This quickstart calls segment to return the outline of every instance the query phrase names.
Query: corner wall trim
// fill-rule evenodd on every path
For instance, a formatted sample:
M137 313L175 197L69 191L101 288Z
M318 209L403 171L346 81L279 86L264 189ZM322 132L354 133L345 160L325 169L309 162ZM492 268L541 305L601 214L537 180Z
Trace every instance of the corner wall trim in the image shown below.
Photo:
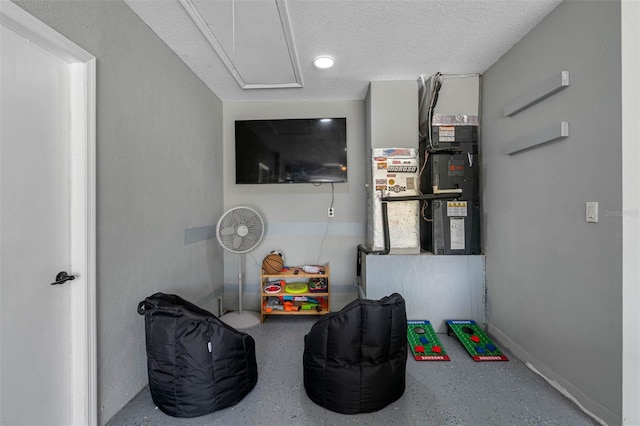
M537 146L569 137L569 122L560 122L543 129L534 134L516 141L507 144L504 149L504 154L508 155L512 155Z
M569 71L563 71L542 81L526 90L519 96L504 106L504 117L510 117L550 96L559 91L569 86Z

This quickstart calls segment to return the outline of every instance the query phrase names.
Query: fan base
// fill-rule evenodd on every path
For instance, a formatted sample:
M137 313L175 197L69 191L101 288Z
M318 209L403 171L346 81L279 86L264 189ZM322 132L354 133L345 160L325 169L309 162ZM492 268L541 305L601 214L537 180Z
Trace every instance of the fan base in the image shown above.
M218 318L224 322L228 325L236 329L244 329L252 327L260 324L260 317L259 313L250 311L243 311L242 313L234 312L230 312L223 315Z

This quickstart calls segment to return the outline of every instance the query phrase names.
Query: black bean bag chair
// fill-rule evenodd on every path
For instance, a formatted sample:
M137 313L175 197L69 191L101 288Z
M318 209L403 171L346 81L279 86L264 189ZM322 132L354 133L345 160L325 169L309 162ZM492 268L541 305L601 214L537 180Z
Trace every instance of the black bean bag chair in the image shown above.
M254 339L246 333L240 332L224 323L209 312L175 295L156 293L138 304L138 313L145 316L147 364L150 392L154 403L166 414L176 417L194 417L204 415L237 404L253 389L257 381L257 368Z
M305 337L303 357L304 384L307 395L315 403L332 411L345 414L367 413L379 410L400 398L404 393L407 356L406 317L405 302L401 295L395 293L378 301L362 299L351 302L340 311L328 314L316 322Z

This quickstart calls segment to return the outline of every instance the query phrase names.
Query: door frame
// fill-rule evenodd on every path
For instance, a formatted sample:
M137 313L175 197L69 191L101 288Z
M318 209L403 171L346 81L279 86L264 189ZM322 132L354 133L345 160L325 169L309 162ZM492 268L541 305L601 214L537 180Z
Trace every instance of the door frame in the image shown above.
M640 265L637 260L640 255L640 174L637 165L640 155L637 137L640 127L637 117L640 111L640 84L637 79L640 72L640 4L635 1L621 1L621 47L622 152L622 306L622 425L632 425L640 423L640 407L637 402L640 397L640 367L638 363L640 348L636 329L638 308L640 300L640 287L637 280L640 275Z
M95 161L96 134L96 58L10 1L0 0L0 23L70 64L70 101L71 105L70 118L70 174L71 184L70 191L71 273L77 278L70 284L71 317L72 367L72 424L97 425L97 351L96 328L96 173Z

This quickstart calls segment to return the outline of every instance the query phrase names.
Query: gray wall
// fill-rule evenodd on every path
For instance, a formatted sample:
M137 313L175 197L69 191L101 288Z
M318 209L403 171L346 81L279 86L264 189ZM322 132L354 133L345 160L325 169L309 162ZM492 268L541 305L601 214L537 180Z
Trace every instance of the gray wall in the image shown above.
M179 294L195 302L211 292L222 293L222 254L216 242L209 238L211 227L222 212L222 103L151 31L122 1L21 1L16 3L97 57L97 242L98 378L99 422L105 423L147 384L143 318L136 313L137 302L158 291Z
M616 1L565 1L483 74L482 137L484 172L483 195L489 331L521 358L576 397L584 407L612 425L621 422L622 274L622 218L606 213L622 211L621 172L621 110L620 3ZM536 83L562 71L570 71L570 87L510 118L503 117L503 106ZM559 121L570 122L570 138L511 156L503 155L505 144ZM599 201L600 222L596 224L584 222L586 201Z
M262 259L271 250L280 250L284 253L287 266L330 262L331 307L334 311L358 296L355 284L356 246L365 242L365 151L364 147L365 107L363 101L309 102L289 102L224 103L224 197L225 209L241 205L254 208L261 214L266 225L265 235L260 245L245 256L244 273L243 309L259 310L259 276ZM348 182L334 184L334 200L335 218L327 218L327 210L332 200L331 185L293 184L235 185L235 119L299 118L323 116L347 117L347 142ZM237 309L238 255L225 252L224 258L225 307Z

